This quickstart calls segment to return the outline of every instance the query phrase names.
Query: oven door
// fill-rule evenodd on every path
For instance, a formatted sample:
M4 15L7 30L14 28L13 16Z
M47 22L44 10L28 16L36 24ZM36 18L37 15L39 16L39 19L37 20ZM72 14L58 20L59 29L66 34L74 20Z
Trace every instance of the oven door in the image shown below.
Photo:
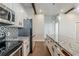
M2 25L0 28L0 55L6 48L6 44L5 40L6 36L5 29Z

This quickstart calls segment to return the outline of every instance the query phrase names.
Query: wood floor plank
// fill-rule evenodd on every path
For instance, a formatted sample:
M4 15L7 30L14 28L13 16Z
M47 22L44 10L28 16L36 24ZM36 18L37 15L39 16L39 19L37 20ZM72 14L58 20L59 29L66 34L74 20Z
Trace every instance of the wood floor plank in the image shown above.
M32 54L29 54L29 56L50 56L50 54L44 42L40 41L42 42L38 41L36 41L35 44L35 48L34 46Z

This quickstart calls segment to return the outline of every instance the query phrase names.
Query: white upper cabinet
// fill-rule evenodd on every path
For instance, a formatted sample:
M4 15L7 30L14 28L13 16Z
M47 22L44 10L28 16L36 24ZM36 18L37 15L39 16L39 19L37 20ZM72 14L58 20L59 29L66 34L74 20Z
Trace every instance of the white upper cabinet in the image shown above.
M15 22L14 26L19 27L23 27L23 21L27 16L26 12L25 11L20 4L12 3L4 3L4 5L5 5L9 8L13 10L15 13Z

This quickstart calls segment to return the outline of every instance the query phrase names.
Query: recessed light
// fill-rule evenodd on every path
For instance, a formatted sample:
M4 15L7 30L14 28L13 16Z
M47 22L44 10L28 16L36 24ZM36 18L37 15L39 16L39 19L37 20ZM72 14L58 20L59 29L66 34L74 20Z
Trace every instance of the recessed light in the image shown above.
M76 4L75 7L75 11L78 12L79 12L79 4Z
M77 5L76 10L79 11L79 6L78 7Z
M59 11L64 12L64 10L62 9Z
M39 12L41 13L42 11L40 8Z
M57 15L58 21L61 21L62 18L60 14L58 17Z
M55 5L55 3L51 3L54 5Z
M22 13L25 11L22 9L19 11Z

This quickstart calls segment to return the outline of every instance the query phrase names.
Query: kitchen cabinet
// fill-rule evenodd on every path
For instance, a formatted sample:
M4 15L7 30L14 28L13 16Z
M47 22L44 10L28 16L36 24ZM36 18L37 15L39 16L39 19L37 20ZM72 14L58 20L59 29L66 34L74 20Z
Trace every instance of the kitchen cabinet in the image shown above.
M10 25L12 26L17 27L23 27L23 21L27 16L27 15L21 4L12 3L14 4L12 4L4 3L2 4L6 6L15 12L15 21L14 25Z
M13 26L19 27L23 27L23 20L16 20L15 25Z
M29 54L30 50L30 46L29 39L27 39L23 41L23 50L22 48L23 52L23 56L27 56Z
M47 48L48 46L49 52L50 52L52 56L72 56L72 54L71 54L65 49L56 42L51 38L47 37L45 41Z
M54 52L53 47L52 41L48 38L47 38L45 42L48 48L51 55L53 55Z

